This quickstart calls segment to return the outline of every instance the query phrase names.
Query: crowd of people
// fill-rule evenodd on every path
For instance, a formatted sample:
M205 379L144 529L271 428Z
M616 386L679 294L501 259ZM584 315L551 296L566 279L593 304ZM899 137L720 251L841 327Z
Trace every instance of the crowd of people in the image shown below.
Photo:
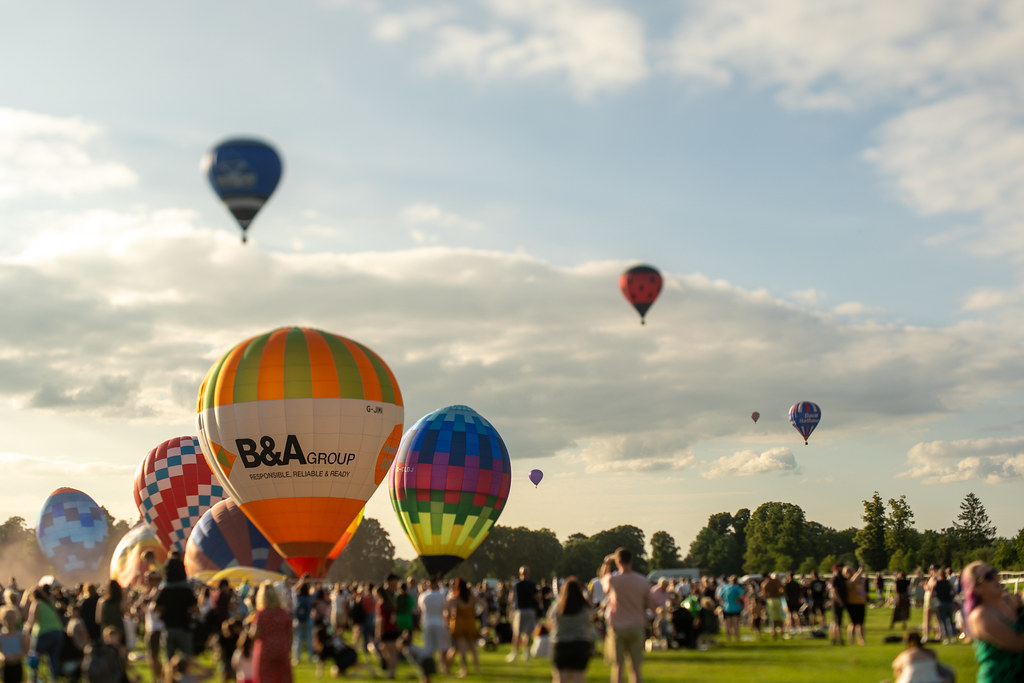
M457 678L480 672L479 649L509 646L506 662L550 657L553 682L582 682L593 657L603 655L610 667L612 683L641 680L645 653L656 649L683 648L702 650L747 639L807 637L830 638L833 645L864 644L865 608L871 602L892 606L891 628L909 629L912 605L922 610L921 630L910 629L905 649L892 664L897 683L948 681L950 673L924 644L951 642L964 634L978 649L979 681L1019 680L1024 673L1024 626L1019 603L1002 589L997 572L985 563L972 563L959 575L937 568L873 585L861 567L835 566L829 576L768 573L761 576L650 581L633 569L631 552L622 547L606 559L589 585L572 576L550 585L544 578L535 583L525 565L514 582L420 581L389 575L379 583L322 583L304 578L286 583L204 585L188 580L181 557L172 555L162 567L148 558L127 590L117 583L69 587L50 582L22 590L14 580L6 587L0 609L0 653L4 683L44 680L120 683L140 680L139 670L148 668L150 681L290 683L297 663L313 662L319 677L361 671L367 676L395 678L400 665L409 667L426 683L439 671Z

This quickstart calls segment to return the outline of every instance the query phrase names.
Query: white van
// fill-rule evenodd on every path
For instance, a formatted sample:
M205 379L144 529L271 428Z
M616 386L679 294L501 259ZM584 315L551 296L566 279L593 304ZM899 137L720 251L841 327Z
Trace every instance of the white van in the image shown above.
M680 568L678 569L659 569L651 571L647 576L648 580L652 583L657 583L662 577L671 580L679 580L686 578L692 581L696 581L700 579L701 575L699 568Z

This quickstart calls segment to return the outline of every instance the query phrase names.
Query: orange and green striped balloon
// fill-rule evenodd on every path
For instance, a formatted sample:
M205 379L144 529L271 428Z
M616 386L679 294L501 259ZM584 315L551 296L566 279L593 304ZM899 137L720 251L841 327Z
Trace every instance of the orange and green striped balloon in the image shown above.
M403 402L396 379L384 361L370 349L353 340L309 327L280 328L239 343L212 365L198 392L197 421L200 441L212 469L233 500L299 574L323 575L328 554L360 513L365 504L386 475L398 449L403 427Z

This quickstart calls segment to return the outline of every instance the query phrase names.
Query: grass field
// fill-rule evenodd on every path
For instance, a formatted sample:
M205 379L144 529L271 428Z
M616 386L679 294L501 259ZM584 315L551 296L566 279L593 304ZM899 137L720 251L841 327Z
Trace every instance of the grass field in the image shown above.
M869 609L866 627L867 646L834 646L826 639L793 638L775 641L768 636L761 640L718 646L705 651L656 651L647 655L644 667L644 679L649 683L743 683L747 682L786 683L875 683L892 678L890 662L903 647L897 643L884 643L882 638L895 632L888 631L890 609ZM481 651L481 675L468 675L463 681L514 682L551 681L549 660L505 662L509 647L504 645L495 652ZM973 660L973 649L969 644L960 643L931 646L943 662L955 669L958 683L974 683L976 670ZM591 661L587 674L587 681L609 681L609 667L598 657ZM313 665L302 663L295 670L296 683L311 683L318 680L331 680L329 675L317 680ZM413 669L403 663L398 672L399 680L415 680ZM458 680L438 674L433 680ZM354 673L349 679L365 679L364 674ZM920 610L913 610L912 618L920 620ZM136 664L136 670L142 674L142 666ZM752 633L744 628L743 635Z

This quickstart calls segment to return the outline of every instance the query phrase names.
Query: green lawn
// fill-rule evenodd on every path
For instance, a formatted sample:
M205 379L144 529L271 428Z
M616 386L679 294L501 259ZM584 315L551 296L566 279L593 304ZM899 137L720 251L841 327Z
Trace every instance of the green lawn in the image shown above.
M892 611L884 609L868 609L867 646L834 646L826 639L795 638L774 641L767 635L760 642L745 641L739 644L721 645L705 651L656 651L647 655L644 667L645 681L671 683L682 681L689 683L743 683L747 681L790 683L874 683L891 678L890 662L902 648L901 644L883 643ZM518 682L551 680L549 660L505 662L509 647L504 645L496 652L481 651L481 676L467 676L466 681L503 681ZM955 669L958 683L973 683L976 670L971 646L962 642L948 645L932 645L941 660ZM588 670L587 681L609 681L609 667L599 658L594 658ZM310 683L331 678L316 679L313 665L301 664L295 671L296 683ZM414 680L412 667L403 664L399 669L399 680ZM458 680L438 674L433 680ZM912 618L920 620L920 610L913 610ZM352 674L349 679L362 679L362 674ZM744 628L744 636L751 632Z

